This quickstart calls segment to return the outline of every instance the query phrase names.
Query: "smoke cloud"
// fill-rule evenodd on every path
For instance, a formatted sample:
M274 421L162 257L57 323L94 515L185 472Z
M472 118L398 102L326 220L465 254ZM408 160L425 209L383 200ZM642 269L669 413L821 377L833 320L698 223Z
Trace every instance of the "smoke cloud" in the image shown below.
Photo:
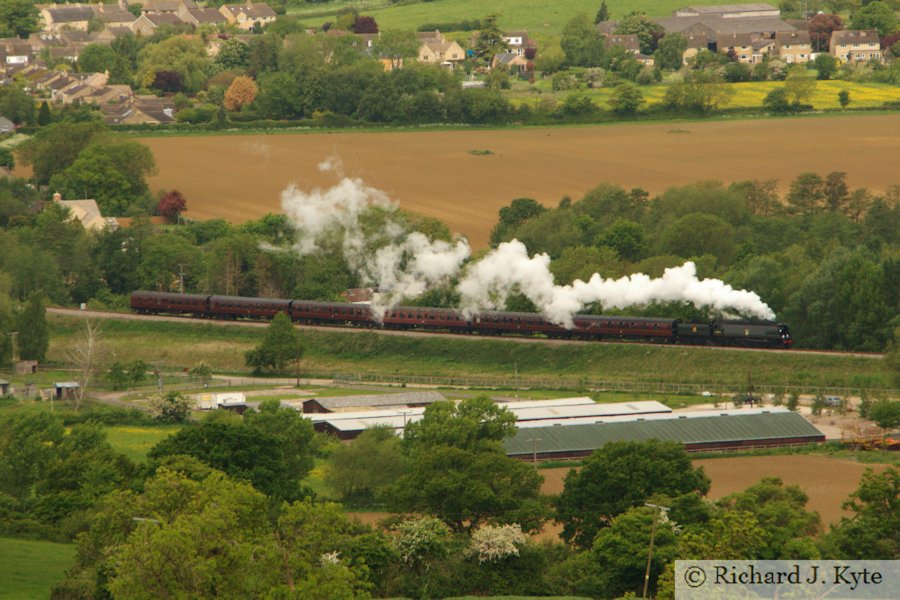
M528 255L527 248L518 240L502 243L479 261L465 264L472 251L464 238L451 242L431 240L421 233L406 233L396 214L398 208L383 192L365 185L363 180L341 176L340 162L330 159L318 167L337 173L341 178L333 187L306 192L292 185L282 193L282 207L298 232L293 249L302 256L314 253L328 240L339 239L347 263L365 285L377 287L378 293L373 301L373 312L380 320L386 310L406 298L414 298L434 287L459 276L457 291L461 297L461 310L467 317L488 310L503 310L510 295L519 292L532 301L549 320L568 327L572 327L572 317L588 304L598 302L606 309L645 305L654 302L679 301L725 313L735 313L771 320L776 315L754 292L736 289L718 279L698 279L694 262L667 269L661 277L655 278L639 273L616 279L607 279L596 273L587 281L576 280L572 285L556 285L549 269L550 259L546 254ZM376 232L366 230L365 217L373 209L380 209L385 217Z
M463 239L452 242L430 239L418 232L408 234L397 218L398 206L379 190L368 186L360 179L343 177L341 163L334 158L319 164L320 170L336 172L341 179L331 188L306 192L292 185L282 193L282 207L297 231L294 249L301 257L319 251L325 241L339 239L345 260L366 286L376 287L379 291L373 303L374 312L380 319L386 309L396 304L403 298L414 298L458 273L471 252L467 242ZM367 232L363 218L374 209L381 209L384 219L377 232Z

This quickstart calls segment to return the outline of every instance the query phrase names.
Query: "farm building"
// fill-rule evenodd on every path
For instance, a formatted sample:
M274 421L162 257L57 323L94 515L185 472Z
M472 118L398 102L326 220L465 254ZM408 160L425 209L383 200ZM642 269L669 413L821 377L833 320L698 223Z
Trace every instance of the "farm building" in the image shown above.
M653 401L599 404L588 398L569 398L555 400L514 402L503 404L515 415L520 423L565 422L571 419L580 419L589 418L592 423L598 420L618 416L635 417L641 415L649 416L670 413L671 409L660 403ZM307 415L312 421L317 431L330 433L344 440L353 439L366 429L373 426L385 426L393 428L399 436L407 424L421 419L425 411L425 407L411 407L404 409L389 409L373 411L352 411Z
M411 392L377 395L373 394L363 395L332 397L325 397L309 399L302 402L302 413L332 413L352 409L357 409L383 407L423 407L438 401L446 400L439 392L427 391L425 392Z
M522 426L514 437L505 441L507 455L524 459L561 459L587 456L607 442L655 439L681 442L690 451L770 447L825 442L824 434L798 414L781 407L761 409L741 409L725 411L684 412L678 413L604 418L601 422L578 424L556 422L548 426Z

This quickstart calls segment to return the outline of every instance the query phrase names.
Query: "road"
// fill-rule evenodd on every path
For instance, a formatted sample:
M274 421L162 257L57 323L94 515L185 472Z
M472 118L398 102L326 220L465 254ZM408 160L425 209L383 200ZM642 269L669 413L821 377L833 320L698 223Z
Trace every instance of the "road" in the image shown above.
M269 322L241 320L230 320L208 319L176 316L144 315L127 313L48 307L47 312L51 314L81 318L154 321L161 322L188 322L220 326L267 327ZM838 357L858 357L880 359L884 356L879 353L857 352L844 352L820 350L745 348L706 346L696 346L699 348L748 352L772 352L800 354L813 354L832 355ZM304 329L327 331L343 330L348 332L365 331L375 332L380 335L387 335L413 337L420 336L442 337L450 339L465 337L473 337L466 334L443 333L355 328L344 328L304 325ZM515 343L536 343L556 345L590 343L582 340L562 340L531 337L503 336L492 337L488 339L499 339ZM606 343L644 343L642 342L602 342ZM692 348L692 346L678 346L682 348ZM667 347L666 345L646 344Z

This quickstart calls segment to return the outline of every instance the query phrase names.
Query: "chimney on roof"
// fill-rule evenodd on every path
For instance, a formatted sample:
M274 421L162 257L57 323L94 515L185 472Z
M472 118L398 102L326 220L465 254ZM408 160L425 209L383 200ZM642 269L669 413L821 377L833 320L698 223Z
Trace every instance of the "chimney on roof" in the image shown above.
M53 201L56 202L60 202L62 199L62 197L60 193L59 192L55 192L52 197Z

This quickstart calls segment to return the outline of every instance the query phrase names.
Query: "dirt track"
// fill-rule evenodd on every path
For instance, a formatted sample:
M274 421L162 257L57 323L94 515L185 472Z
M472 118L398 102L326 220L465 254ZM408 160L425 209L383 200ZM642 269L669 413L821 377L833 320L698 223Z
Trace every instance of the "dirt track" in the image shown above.
M882 191L900 179L900 114L866 116L609 125L584 127L409 132L160 137L142 139L154 152L160 173L150 181L151 188L178 189L186 195L190 218L222 217L236 223L280 210L280 194L291 182L304 190L335 184L336 174L319 172L317 165L330 157L339 157L347 176L362 178L368 184L385 191L405 209L442 219L455 232L466 234L475 247L485 245L499 209L518 197L532 197L552 207L566 194L576 199L603 181L660 192L669 186L703 180L778 179L783 190L802 171L845 171L851 186ZM472 150L490 150L492 155L473 155Z

